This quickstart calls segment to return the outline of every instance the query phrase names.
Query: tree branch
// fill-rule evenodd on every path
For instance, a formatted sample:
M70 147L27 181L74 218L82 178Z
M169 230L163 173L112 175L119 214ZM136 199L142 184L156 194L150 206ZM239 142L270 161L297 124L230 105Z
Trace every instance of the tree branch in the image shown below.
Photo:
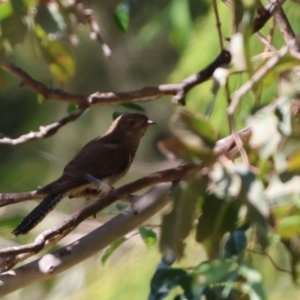
M21 144L38 139L52 136L53 135L61 128L65 125L76 120L85 112L86 108L78 108L68 115L63 118L59 121L45 126L40 126L39 131L33 132L31 132L27 134L22 135L19 137L14 139L6 137L0 138L0 144L13 145L13 146Z
M99 199L92 204L80 210L69 217L63 223L56 227L45 231L38 236L33 243L18 247L10 247L0 250L0 257L4 258L0 262L0 267L5 270L9 269L18 262L22 261L32 255L39 252L50 245L56 243L71 231L77 227L84 220L102 210L116 201L126 196L144 188L160 183L169 182L174 182L182 180L184 177L201 169L205 165L200 163L201 164L187 164L152 174L125 185L117 189L110 192L105 196ZM134 203L134 210L136 211L136 206Z
M103 93L97 92L87 96L72 94L60 90L49 88L44 84L34 79L27 73L13 64L6 62L1 62L0 66L22 80L22 84L27 86L38 93L42 95L47 99L51 99L66 102L74 103L79 105L79 109L64 118L58 122L41 127L39 131L23 135L15 139L10 139L5 137L0 139L0 144L16 145L31 141L40 138L48 137L54 134L59 129L66 124L77 119L84 111L89 106L104 104L113 104L131 101L137 101L141 102L156 99L165 95L173 95L173 101L184 105L186 95L193 87L210 79L214 71L223 64L227 64L231 62L231 55L229 51L224 49L208 66L199 72L188 77L179 83L175 84L164 84L157 86L150 86L126 92L113 92ZM253 30L255 32L262 28L269 19L281 6L286 0L279 0L268 3L264 8L260 10L258 16L254 19Z
M90 35L91 39L97 40L101 46L103 52L105 57L107 58L111 57L112 53L112 52L108 45L104 40L100 32L100 28L98 24L95 20L93 16L93 10L89 8L84 8L84 7L83 3L78 3L77 5L77 9L82 13L85 18L91 29L91 33Z
M94 255L106 247L119 238L122 237L142 224L169 203L170 199L166 197L168 192L172 185L171 183L159 184L152 188L142 196L139 199L135 204L135 209L138 213L136 215L130 207L100 227L96 229L77 241L50 254L47 254L36 260L21 267L4 273L0 275L0 297L33 283L51 278L90 257Z
M296 57L300 59L300 47L299 43L291 26L288 19L285 14L283 8L280 8L274 15L274 17L279 28L281 32L286 44L289 48L291 54Z

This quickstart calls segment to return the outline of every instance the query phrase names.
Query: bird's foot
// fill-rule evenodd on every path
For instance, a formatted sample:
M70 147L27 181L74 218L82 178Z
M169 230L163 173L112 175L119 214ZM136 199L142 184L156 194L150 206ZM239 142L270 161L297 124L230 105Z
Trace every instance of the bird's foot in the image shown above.
M130 194L131 195L128 195L121 199L123 200L123 201L128 203L131 204L132 210L133 210L133 214L136 215L138 214L137 210L135 210L135 204L139 198L139 196Z

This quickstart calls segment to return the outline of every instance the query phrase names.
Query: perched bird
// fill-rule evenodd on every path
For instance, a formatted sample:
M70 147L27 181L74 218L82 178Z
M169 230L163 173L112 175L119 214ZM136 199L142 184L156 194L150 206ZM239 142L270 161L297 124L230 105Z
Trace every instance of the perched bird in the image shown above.
M133 160L141 139L147 130L148 126L155 123L142 114L134 113L130 113L119 116L112 124L104 136L96 138L87 143L65 167L62 176L55 181L37 190L37 194L49 194L33 211L29 213L12 233L16 236L27 233L39 223L60 201L63 197L67 196L70 198L79 197L90 191L98 190L100 196L108 192L102 189L95 181L99 181L110 186L126 174ZM94 181L89 179L94 177Z

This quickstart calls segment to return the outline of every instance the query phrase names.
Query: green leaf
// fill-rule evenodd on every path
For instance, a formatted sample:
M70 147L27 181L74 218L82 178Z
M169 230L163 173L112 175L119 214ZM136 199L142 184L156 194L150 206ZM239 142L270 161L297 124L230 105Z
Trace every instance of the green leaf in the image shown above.
M182 109L180 112L180 117L190 130L198 136L203 139L203 140L207 146L213 148L217 139L217 134L209 120L200 115L196 115L191 112L187 110Z
M125 107L132 110L136 110L141 112L145 112L144 108L137 104L132 102L128 102L126 103L122 103L121 106Z
M116 207L119 212L121 212L127 208L129 207L129 205L125 203L121 202L117 202Z
M286 238L290 238L299 234L300 232L300 216L298 215L291 215L293 216L288 216L280 220L277 225L277 233L282 237Z
M129 1L121 1L123 2L119 3L115 10L114 17L115 22L119 29L123 31L124 32L128 29L130 21L130 16Z
M57 81L61 82L65 82L73 76L75 72L75 63L73 55L71 49L66 45L60 42L56 41L46 41L42 49L43 54L49 65L50 71Z
M239 270L239 274L247 281L242 284L242 291L247 294L249 295L250 300L266 300L267 298L263 287L262 280L262 275L256 270L249 266L244 263L240 268Z
M105 264L110 255L120 246L128 239L124 237L121 238L112 243L106 250L104 254L101 259L102 263Z
M147 247L149 247L155 245L157 242L157 236L155 232L153 230L147 229L144 227L140 227L139 230L139 232L141 236Z
M237 261L235 257L231 259L226 260L216 259L209 262L205 262L199 265L194 271L195 275L200 276L204 276L205 280L204 284L206 285L224 282L225 281L234 273L238 271L238 265Z
M198 197L205 193L208 179L205 177L199 177L192 181L184 188L179 185L174 188L170 195L173 200L173 209L169 213L164 215L163 218L161 229L160 248L163 254L166 256L171 252L175 254L179 257L183 256L184 246L184 241L190 233L194 224L196 216L196 209L195 209Z
M74 103L70 103L67 108L67 112L70 113L71 113L77 109L78 107L78 105Z
M1 21L6 18L10 16L13 12L13 10L12 6L10 2L2 2L4 3L0 3L0 21Z
M165 299L173 288L177 286L181 286L184 291L184 296L185 294L186 299L193 299L192 286L192 278L185 270L176 268L172 269L161 269L159 265L151 281L151 289L149 299L158 300Z
M209 258L214 259L220 256L221 249L220 243L225 233L235 230L238 214L241 205L238 200L230 202L219 199L215 195L211 194L212 195L204 195L204 203L202 208L202 212L198 220L196 231L196 241L203 244Z

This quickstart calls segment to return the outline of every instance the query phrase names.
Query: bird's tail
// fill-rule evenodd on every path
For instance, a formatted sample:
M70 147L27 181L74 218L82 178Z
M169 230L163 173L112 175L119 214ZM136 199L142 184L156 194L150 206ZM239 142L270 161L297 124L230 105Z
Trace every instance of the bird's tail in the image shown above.
M60 201L64 196L65 195L61 193L57 193L55 194L51 194L46 197L34 210L27 215L17 227L17 228L13 230L12 234L16 236L27 233L39 223L40 223L49 212L55 208L55 207Z

